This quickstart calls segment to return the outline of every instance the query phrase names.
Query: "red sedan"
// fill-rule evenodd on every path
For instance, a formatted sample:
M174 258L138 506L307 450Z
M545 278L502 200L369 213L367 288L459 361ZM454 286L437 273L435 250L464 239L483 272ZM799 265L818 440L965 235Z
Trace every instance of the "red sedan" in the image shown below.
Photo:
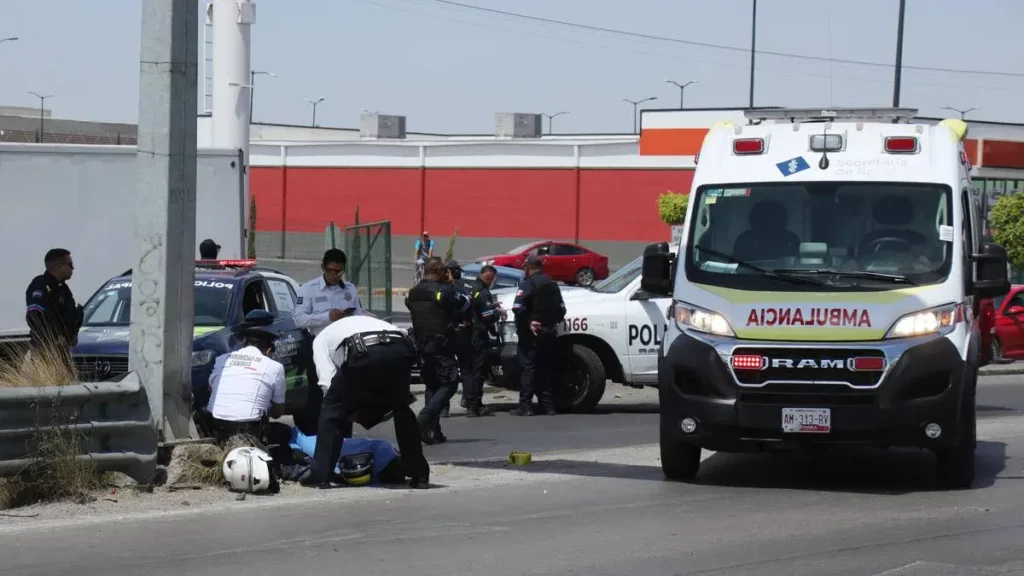
M521 245L503 254L487 256L477 259L476 262L516 268L521 268L528 256L537 255L542 259L545 272L556 281L583 286L590 286L597 280L605 279L609 276L608 258L576 244L552 241L538 241Z
M1024 360L1024 285L1014 285L1005 297L996 298L993 303L995 311L995 333L991 343L991 354L994 360L1002 359L1013 360Z

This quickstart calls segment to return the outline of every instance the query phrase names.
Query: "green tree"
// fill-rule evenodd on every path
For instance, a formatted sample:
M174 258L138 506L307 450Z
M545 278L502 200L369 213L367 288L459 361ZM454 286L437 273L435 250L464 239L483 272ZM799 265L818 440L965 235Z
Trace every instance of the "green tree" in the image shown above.
M459 230L457 226L453 232L449 239L448 246L443 260L447 261L453 259L454 257L456 243L458 236Z
M255 196L250 193L250 203L249 207L250 211L249 218L247 240L247 258L252 259L256 259L256 228L257 208Z
M676 193L670 191L658 197L658 207L659 215L663 222L670 225L680 225L684 223L687 208L689 199L689 195Z
M997 201L990 212L990 222L993 240L1006 248L1010 264L1018 270L1024 268L1024 193L1002 195Z

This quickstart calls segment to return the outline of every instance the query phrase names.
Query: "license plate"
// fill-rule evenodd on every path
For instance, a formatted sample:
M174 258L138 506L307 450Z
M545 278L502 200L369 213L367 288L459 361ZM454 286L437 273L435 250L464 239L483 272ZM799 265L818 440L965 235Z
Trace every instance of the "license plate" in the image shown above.
M782 408L782 430L786 433L828 433L831 429L831 413L830 409L807 408Z

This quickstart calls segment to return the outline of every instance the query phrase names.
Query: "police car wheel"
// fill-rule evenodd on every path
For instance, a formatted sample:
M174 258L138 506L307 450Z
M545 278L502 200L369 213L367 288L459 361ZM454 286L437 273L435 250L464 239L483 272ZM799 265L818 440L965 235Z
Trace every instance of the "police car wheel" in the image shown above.
M566 359L564 370L558 382L558 387L555 392L556 407L559 411L568 412L585 412L593 410L598 404L603 396L606 386L606 372L600 357L592 350L584 345L574 344L569 352L570 356Z
M976 397L976 386L971 382L961 406L961 427L960 436L956 444L936 451L936 477L940 488L953 490L971 488L975 475L975 452L977 440Z

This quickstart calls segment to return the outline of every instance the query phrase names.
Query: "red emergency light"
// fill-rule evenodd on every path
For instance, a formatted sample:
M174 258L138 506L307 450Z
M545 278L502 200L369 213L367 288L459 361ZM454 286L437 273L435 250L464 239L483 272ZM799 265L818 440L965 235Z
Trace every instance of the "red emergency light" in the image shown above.
M886 137L884 141L884 148L887 153L899 153L903 154L910 153L916 153L918 150L918 139L915 137L898 136L900 137Z
M880 371L884 370L886 361L881 357L856 357L852 359L851 365L851 369L855 371Z
M228 259L224 260L206 259L196 260L196 265L204 266L218 266L226 268L247 268L256 266L259 261L252 259Z
M736 139L733 143L733 149L735 155L762 154L764 151L764 140L760 138L754 138L750 139Z
M758 355L742 354L732 356L731 365L736 370L750 370L754 371L763 369L764 365L764 357Z

